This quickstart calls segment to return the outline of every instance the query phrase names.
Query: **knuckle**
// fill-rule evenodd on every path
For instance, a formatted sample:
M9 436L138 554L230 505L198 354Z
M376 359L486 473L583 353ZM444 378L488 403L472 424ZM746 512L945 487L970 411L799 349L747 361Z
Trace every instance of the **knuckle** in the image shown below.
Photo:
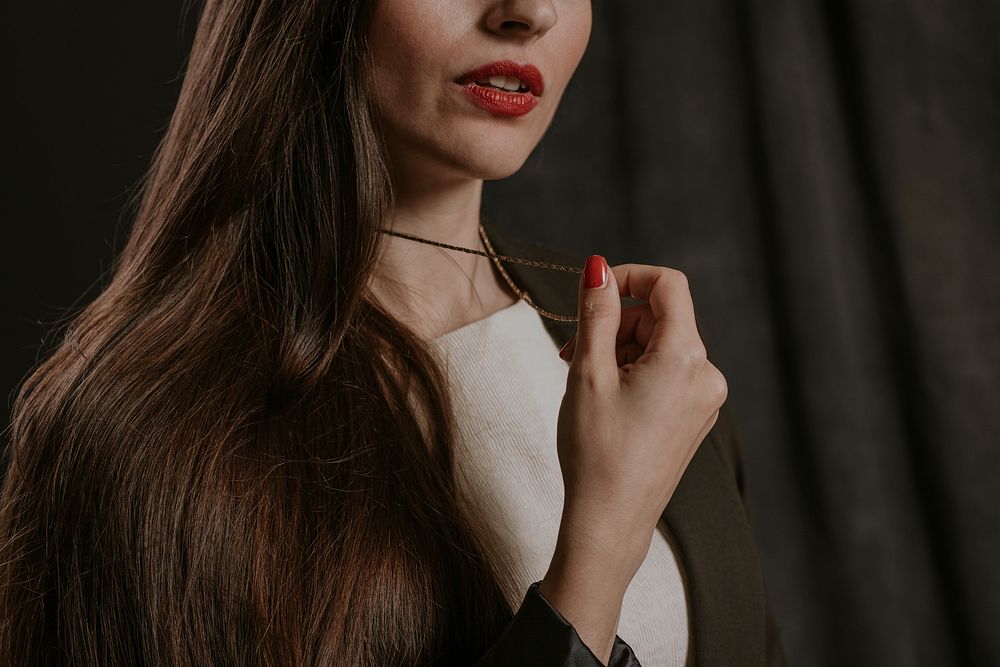
M591 365L584 363L579 363L571 366L569 373L572 381L576 386L589 392L599 392L603 387L603 379L600 373Z
M708 389L713 400L713 404L721 406L726 400L728 396L728 384L724 375L718 368L713 365L709 364L709 370L707 379Z
M595 320L607 316L611 310L609 304L594 300L587 300L582 303L580 308L579 319L584 320Z
M670 267L663 267L663 271L667 280L671 281L682 287L687 288L689 287L689 282L685 273L681 270Z
M682 350L681 355L682 360L687 366L695 368L701 368L707 361L707 350L705 345L699 341L689 345Z

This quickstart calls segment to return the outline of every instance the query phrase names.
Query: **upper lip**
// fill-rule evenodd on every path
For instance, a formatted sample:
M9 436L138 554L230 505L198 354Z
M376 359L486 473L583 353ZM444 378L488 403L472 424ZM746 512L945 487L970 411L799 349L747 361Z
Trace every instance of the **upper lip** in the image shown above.
M465 84L494 75L515 76L528 86L530 92L536 96L541 96L544 88L543 78L540 72L533 64L520 64L510 60L501 60L489 63L462 75L455 81L459 83Z

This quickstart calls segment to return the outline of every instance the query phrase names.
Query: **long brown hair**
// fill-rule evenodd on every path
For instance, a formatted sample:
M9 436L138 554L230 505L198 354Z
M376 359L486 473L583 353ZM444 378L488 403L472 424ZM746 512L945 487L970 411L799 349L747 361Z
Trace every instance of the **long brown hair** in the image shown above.
M0 498L0 665L80 664L103 665L173 664L363 665L468 664L486 648L510 617L509 584L489 533L461 500L453 471L451 410L443 374L421 340L377 304L368 290L392 197L384 146L363 82L368 53L365 37L375 3L344 0L206 0L177 106L133 205L135 223L100 296L65 321L48 356L24 380L13 407L8 468Z

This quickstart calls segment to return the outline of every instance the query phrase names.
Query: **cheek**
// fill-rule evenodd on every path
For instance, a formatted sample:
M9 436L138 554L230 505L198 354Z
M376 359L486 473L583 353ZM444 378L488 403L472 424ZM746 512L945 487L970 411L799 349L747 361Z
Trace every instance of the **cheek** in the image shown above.
M401 15L397 3L381 2L369 32L372 62L371 72L376 91L386 94L388 88L397 84L396 79L406 75L407 55L419 46L410 43L414 36L409 27L405 17ZM383 9L388 7L393 9Z
M565 79L569 79L572 75L580 61L587 47L591 33L592 19L590 3L589 2L582 5L577 13L565 17L563 38L560 47L556 52L556 57L560 59L560 66L565 74Z
M442 68L441 45L448 42L440 30L449 22L442 19L433 9L440 4L423 0L383 0L379 5L368 33L372 57L371 77L369 82L377 96L386 107L412 101L427 87L423 84Z

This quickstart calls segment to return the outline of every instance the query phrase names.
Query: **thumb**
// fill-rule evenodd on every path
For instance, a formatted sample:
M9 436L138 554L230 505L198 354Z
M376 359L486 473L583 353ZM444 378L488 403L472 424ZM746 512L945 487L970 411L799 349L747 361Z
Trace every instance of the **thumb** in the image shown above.
M615 277L603 256L591 255L587 260L580 282L578 302L578 322L571 366L584 365L593 373L617 373L616 340L621 318L621 303Z

